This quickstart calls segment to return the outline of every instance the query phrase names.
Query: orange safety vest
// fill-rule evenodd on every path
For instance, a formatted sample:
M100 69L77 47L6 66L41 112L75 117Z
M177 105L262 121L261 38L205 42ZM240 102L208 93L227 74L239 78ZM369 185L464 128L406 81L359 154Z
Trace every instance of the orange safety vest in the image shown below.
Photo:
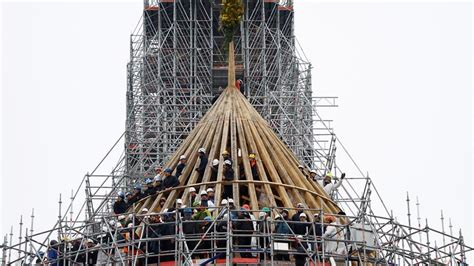
M134 255L142 254L141 250L137 248L135 248L133 254ZM127 255L128 255L129 249L128 245L123 248L123 252ZM129 242L130 238L130 233L125 233L125 236L126 242Z

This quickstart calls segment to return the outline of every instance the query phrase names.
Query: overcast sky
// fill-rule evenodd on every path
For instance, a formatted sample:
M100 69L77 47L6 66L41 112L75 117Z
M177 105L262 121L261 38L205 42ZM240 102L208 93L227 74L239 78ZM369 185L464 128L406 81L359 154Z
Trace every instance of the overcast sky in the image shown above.
M440 229L440 209L452 219L456 231L460 226L472 246L473 201L472 196L472 5L468 3L409 3L359 3L296 1L296 35L313 67L313 89L317 95L338 96L338 108L324 111L324 118L334 119L333 127L362 169L369 172L386 203L400 220L406 221L406 192L421 200L421 217L430 219L430 224ZM129 36L140 18L142 1L113 3L109 2L82 2L67 3L57 2L1 2L1 199L1 235L8 233L12 224L17 236L19 215L29 216L33 207L36 214L35 230L43 230L53 226L58 214L57 204L59 192L68 195L77 186L85 173L92 170L124 130L125 117L126 65L129 58Z

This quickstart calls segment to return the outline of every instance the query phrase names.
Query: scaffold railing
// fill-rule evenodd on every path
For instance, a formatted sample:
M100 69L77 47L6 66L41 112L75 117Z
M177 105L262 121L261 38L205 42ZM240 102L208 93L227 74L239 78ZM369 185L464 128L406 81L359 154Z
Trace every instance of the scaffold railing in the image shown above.
M21 241L13 245L6 243L2 246L2 264L30 264L57 263L63 265L78 263L98 264L127 263L143 265L155 263L194 265L213 262L229 265L233 263L243 262L266 265L276 262L293 264L299 262L317 263L344 262L356 262L360 265L387 265L444 264L455 265L465 262L465 253L474 250L464 243L462 235L454 238L428 226L420 229L403 225L394 220L380 217L380 224L371 224L358 217L325 213L321 210L270 208L263 210L250 210L227 205L208 209L196 208L173 208L160 213L145 214L125 213L118 215L111 214L71 227L65 224L60 227L31 235L26 234ZM417 234L424 234L431 239L450 238L445 244L435 247L413 240ZM301 216L299 220L291 220L290 213ZM41 242L36 240L43 237L47 241ZM304 212L308 219L301 218ZM17 252L17 256L12 256L11 252Z

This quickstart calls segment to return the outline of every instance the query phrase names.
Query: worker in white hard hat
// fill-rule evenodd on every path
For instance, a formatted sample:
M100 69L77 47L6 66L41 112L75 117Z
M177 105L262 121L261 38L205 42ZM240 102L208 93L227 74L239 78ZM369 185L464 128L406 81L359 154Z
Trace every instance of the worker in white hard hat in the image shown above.
M197 195L196 189L194 187L190 187L189 190L189 199L188 206L191 207L193 206L194 202L199 201Z
M226 160L224 161L223 174L223 180L226 181L233 181L234 179L234 172L232 168L232 163L230 160ZM233 196L232 184L225 184L224 187L223 191L222 198L232 198Z
M218 172L219 163L220 163L219 159L214 159L212 162L211 167L210 165L211 169L211 180L217 180Z
M175 176L178 178L182 175L182 171L183 171L186 165L186 162L187 160L185 155L181 155L179 160L179 164L177 165L176 170Z
M208 201L212 201L214 204L215 206L215 200L214 196L215 197L214 193L215 193L213 188L209 188L205 191L207 192L208 200Z
M311 179L315 181L319 180L318 179L317 172L315 169L311 169L313 170L310 170L310 177L309 175L310 179Z
M199 174L197 182L198 183L202 182L202 178L204 174L206 167L208 163L208 159L205 148L200 148L198 151L198 155L200 159L199 166L196 168L195 169Z
M176 208L179 209L183 208L183 203L182 199L178 198L176 201Z
M296 206L297 210L296 210L297 212L292 216L291 220L294 222L299 222L300 220L300 215L305 213L303 211L303 210L305 206L304 205L303 203L298 203Z
M208 200L208 196L207 191L204 190L200 192L201 199L200 201L200 205L202 205L206 206L210 208L214 208L215 206L216 205L212 202Z

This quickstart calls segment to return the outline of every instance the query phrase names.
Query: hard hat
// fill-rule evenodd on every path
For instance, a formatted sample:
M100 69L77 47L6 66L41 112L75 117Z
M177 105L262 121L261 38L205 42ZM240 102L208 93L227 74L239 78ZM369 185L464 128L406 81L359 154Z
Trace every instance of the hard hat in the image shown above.
M249 156L250 159L255 159L256 157L257 156L253 153L249 154Z
M118 229L123 227L121 223L117 223L116 226L117 230Z
M227 205L228 203L229 202L225 199L222 199L221 204L222 205Z
M161 177L159 174L154 177L154 181L159 182L161 181Z
M146 184L150 184L154 182L149 178L148 177L145 181Z
M234 200L231 198L229 198L228 201L229 204L234 204Z
M183 211L183 213L185 213L189 214L193 212L191 208L185 208Z
M222 153L222 155L229 155L229 152L226 150L225 149Z
M109 223L110 226L115 226L116 222L114 220L110 220Z
M225 159L224 164L228 165L232 165L232 162L230 160L226 160Z
M209 188L205 191L208 192L206 193L213 192L215 191L211 188Z
M332 178L333 176L334 175L330 172L327 172L325 177L327 177Z
M204 219L204 221L212 221L212 218L210 216L206 216Z
M148 212L148 208L144 208L140 211L143 212Z
M186 159L186 156L185 155L181 155L180 158L180 160Z
M133 223L130 223L126 226L129 228L133 228L134 224L133 226Z
M182 204L183 203L182 199L177 199L176 202L178 204Z
M270 208L266 207L263 207L262 210L264 212L270 212Z
M248 211L249 209L250 211L250 208L248 204L245 204L241 207Z
M333 216L325 216L324 218L324 222L327 223L332 223L336 221L336 218Z
M140 184L136 184L134 187L134 189L139 190L141 190L141 185Z
M217 166L219 164L219 160L218 159L214 159L212 162L212 166Z
M132 195L132 193L130 192L126 192L125 195L126 196Z
M126 216L124 215L119 215L118 218L118 220L122 220L126 218Z
M303 208L304 206L304 204L302 203L298 203L297 206L297 208Z
M160 166L156 166L155 169L155 171L160 171L161 173L162 169Z
M298 167L299 168L304 168L304 166L300 164Z
M307 215L305 213L301 213L299 216L300 218L303 217L307 218Z
M119 197L124 198L125 196L124 192L120 191L119 190L118 195Z
M205 148L199 148L198 151L200 153L206 153L206 152Z
M190 187L189 190L189 192L196 192L196 189L194 187Z
M276 214L275 217L275 219L280 219L283 217L279 214Z
M172 169L171 168L167 168L163 171L166 173L172 173Z
M207 195L207 192L203 190L203 191L200 192L201 197L203 195Z
M314 169L313 169L309 172L312 173L317 174L317 171Z

